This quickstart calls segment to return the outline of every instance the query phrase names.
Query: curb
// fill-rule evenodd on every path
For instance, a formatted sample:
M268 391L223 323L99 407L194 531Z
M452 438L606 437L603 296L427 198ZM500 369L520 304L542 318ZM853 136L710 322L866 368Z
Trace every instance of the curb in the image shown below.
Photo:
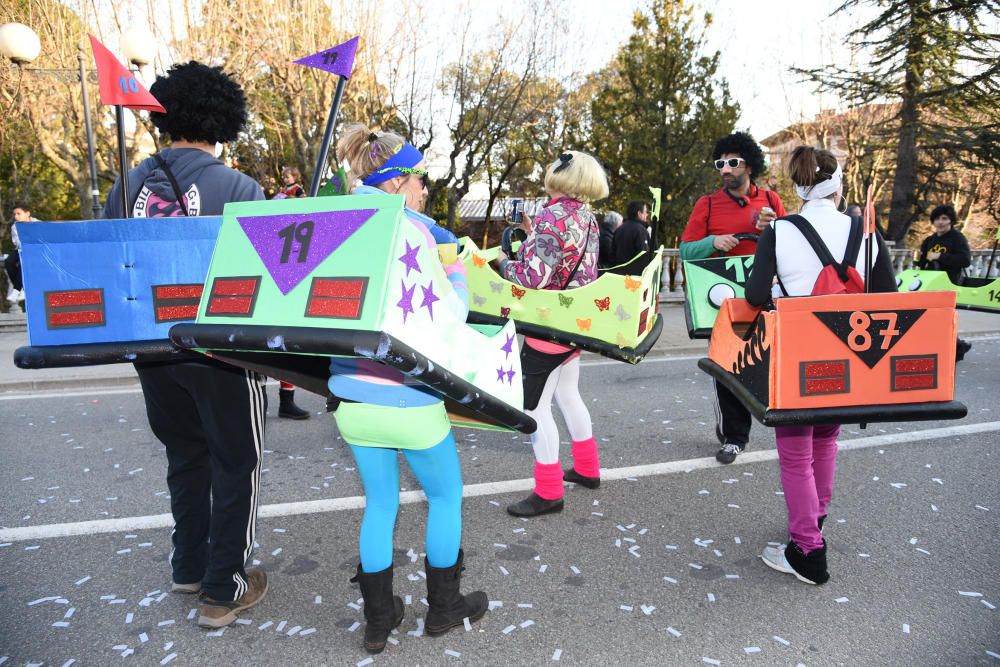
M47 379L5 382L0 383L0 399L6 394L20 393L38 391L42 392L49 391L71 389L103 389L129 387L138 389L140 385L137 376L128 376L89 378Z

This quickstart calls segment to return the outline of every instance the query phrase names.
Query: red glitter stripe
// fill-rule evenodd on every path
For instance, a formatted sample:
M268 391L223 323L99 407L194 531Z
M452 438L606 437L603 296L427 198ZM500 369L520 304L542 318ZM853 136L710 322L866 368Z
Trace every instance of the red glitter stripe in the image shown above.
M932 373L925 373L927 374L907 375L897 376L894 381L894 390L921 389L929 389L934 387L936 383L936 375Z
M203 285L169 285L165 286L156 286L156 299L176 299L189 298L200 299L203 291Z
M328 297L346 299L357 299L361 297L364 285L363 281L351 280L325 279L317 279L314 284L312 291L312 296L317 297Z
M61 307L89 305L100 305L102 301L101 289L89 289L87 290L80 290L50 293L46 295L47 305L52 308Z
M806 395L832 393L842 393L846 391L846 378L826 378L824 379L810 379L805 382Z
M824 377L838 377L846 375L847 371L847 364L843 361L830 361L828 362L813 362L806 364L804 373L807 378Z
M50 313L49 320L49 326L61 326L85 324L93 324L98 325L103 323L103 313L99 310L94 311L75 311Z
M253 294L256 289L258 279L219 279L213 284L212 297L221 296L248 296Z
M157 308L156 312L158 321L188 320L197 318L198 304L192 305L170 306L164 306Z
M310 300L308 307L307 314L309 316L331 317L356 319L360 313L361 302L356 300L315 298Z
M214 315L235 314L249 314L253 301L251 297L217 297L213 296L210 301L208 314Z
M928 358L922 358L900 359L895 359L895 369L897 373L932 373L935 371L936 359L932 357Z

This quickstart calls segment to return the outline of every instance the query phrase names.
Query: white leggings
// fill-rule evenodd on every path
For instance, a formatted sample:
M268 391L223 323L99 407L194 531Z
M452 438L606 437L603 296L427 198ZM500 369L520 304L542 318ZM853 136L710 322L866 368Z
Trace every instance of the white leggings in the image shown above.
M536 460L543 464L559 463L559 433L552 411L552 401L554 397L566 423L573 441L582 441L593 437L591 418L589 412L580 395L578 387L580 368L580 357L576 356L554 370L547 379L537 406L534 410L525 411L539 424L537 430L531 434L531 440Z

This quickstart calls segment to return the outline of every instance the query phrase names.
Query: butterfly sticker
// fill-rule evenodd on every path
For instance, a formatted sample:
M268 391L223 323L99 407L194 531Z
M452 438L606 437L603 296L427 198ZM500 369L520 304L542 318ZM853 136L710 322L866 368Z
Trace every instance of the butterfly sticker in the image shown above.
M569 309L574 299L574 297L565 296L564 294L558 293L559 305Z
M611 297L607 296L602 299L594 299L594 304L598 307L599 311L603 312L609 310L610 306L610 298Z
M499 282L490 281L490 288L492 292L497 293L501 293L503 286L503 284Z
M635 293L641 285L641 281L635 279L630 276L626 275L624 279L625 288Z
M537 307L536 310L539 319L544 320L548 320L551 314L551 308L545 307Z
M483 306L486 302L486 297L481 296L477 294L472 295L474 305Z
M510 312L510 308L508 307L501 307L500 309L501 317L506 318L504 319L509 318Z
M628 313L626 311L620 302L614 312L619 321L623 322L631 318L631 315Z
M576 320L578 327L581 331L590 331L592 322L591 318L582 319L578 318Z
M624 348L628 346L628 341L620 331L616 336L616 343L619 347Z
M511 285L511 291L512 295L519 300L526 294L526 290L524 288L520 288L514 285Z
M472 258L474 266L481 268L485 266L486 262L485 258L475 254L473 254Z

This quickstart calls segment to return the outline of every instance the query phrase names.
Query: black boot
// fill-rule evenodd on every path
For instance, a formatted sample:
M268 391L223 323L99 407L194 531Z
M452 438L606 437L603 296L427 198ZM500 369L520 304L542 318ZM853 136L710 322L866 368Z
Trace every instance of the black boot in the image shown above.
M310 417L309 412L298 407L294 401L294 389L279 389L279 396L280 401L278 415L282 418L287 418L297 420L304 420Z
M563 477L565 481L584 486L589 489L595 489L599 488L601 482L600 477L588 477L581 474L576 471L574 467L564 469L564 473Z
M426 617L425 629L428 635L434 636L442 634L455 627L463 624L465 617L472 623L482 618L488 609L488 597L483 591L477 591L463 596L459 590L464 557L464 552L460 548L455 565L447 568L434 568L425 560L426 567L429 610Z
M364 573L359 563L357 574L351 581L359 583L364 601L363 611L366 622L364 633L364 646L367 652L375 654L383 651L391 630L399 626L404 616L404 610L401 598L392 594L393 566L376 573Z
M789 540L785 552L785 557L788 563L792 567L799 578L817 585L822 584L829 580L829 574L827 568L827 547L824 539L822 547L805 555L794 541Z
M513 516L522 517L531 517L549 513L561 512L564 506L564 500L561 498L553 500L544 499L536 493L532 492L527 498L507 506L506 511Z

